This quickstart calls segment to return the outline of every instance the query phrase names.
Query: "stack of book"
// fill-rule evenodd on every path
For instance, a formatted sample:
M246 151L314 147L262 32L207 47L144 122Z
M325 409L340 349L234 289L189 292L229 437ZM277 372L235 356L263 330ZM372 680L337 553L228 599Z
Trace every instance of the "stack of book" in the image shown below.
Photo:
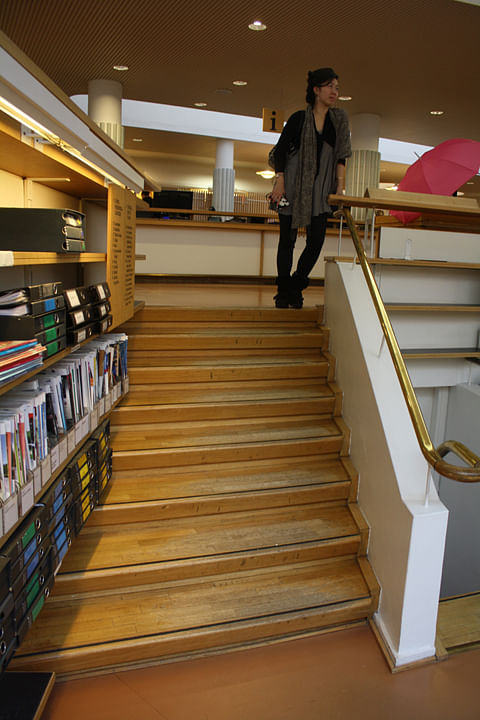
M0 293L0 340L36 340L44 346L43 353L44 357L49 357L66 347L65 301L63 295L63 287L61 282L48 282L5 291Z
M43 355L45 348L37 339L31 340L22 340L0 341L0 384L12 381L17 377L34 369L41 366L43 362Z

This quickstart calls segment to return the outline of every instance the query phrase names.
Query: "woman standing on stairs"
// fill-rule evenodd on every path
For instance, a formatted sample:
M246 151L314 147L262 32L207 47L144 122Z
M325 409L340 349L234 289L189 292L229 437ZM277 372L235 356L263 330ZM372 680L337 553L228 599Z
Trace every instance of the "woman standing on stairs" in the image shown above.
M277 256L277 293L274 304L280 308L301 308L303 304L302 290L307 287L309 275L319 257L325 237L327 222L331 209L327 202L328 195L332 193L343 194L345 186L345 161L351 154L350 133L347 114L343 110L333 107L338 97L338 77L332 68L322 68L309 72L306 96L307 107L290 116L271 155L276 174L271 196L272 203L279 210L280 234ZM294 249L298 228L306 226L306 245L298 261L296 270L291 277Z

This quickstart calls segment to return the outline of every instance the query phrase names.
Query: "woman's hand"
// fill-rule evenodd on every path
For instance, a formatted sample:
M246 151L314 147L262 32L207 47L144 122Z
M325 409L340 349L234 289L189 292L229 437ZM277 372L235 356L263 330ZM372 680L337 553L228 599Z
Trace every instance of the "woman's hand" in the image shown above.
M271 194L271 198L274 203L278 203L285 193L285 183L283 173L276 176L274 184L272 190Z

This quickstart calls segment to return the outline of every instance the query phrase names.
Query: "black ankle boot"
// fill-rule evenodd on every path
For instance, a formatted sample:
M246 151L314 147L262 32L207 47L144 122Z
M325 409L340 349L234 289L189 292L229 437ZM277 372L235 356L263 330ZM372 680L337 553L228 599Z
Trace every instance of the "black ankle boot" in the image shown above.
M275 303L275 307L280 308L288 308L289 306L290 277L282 277L284 278L277 277L277 287L278 291L274 298Z
M309 282L308 278L304 278L294 273L291 278L290 287L288 293L288 303L291 308L299 309L303 307L303 299L302 290L306 288Z

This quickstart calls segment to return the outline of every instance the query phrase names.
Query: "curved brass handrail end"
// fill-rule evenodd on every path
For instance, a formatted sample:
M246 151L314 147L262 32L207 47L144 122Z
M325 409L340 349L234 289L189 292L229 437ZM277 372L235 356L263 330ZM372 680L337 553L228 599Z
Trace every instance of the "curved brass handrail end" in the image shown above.
M480 458L468 448L459 441L448 440L439 445L435 453L440 457L434 465L436 471L445 476L461 482L476 482L480 481ZM444 457L451 452L466 463L468 467L453 465L443 460Z

